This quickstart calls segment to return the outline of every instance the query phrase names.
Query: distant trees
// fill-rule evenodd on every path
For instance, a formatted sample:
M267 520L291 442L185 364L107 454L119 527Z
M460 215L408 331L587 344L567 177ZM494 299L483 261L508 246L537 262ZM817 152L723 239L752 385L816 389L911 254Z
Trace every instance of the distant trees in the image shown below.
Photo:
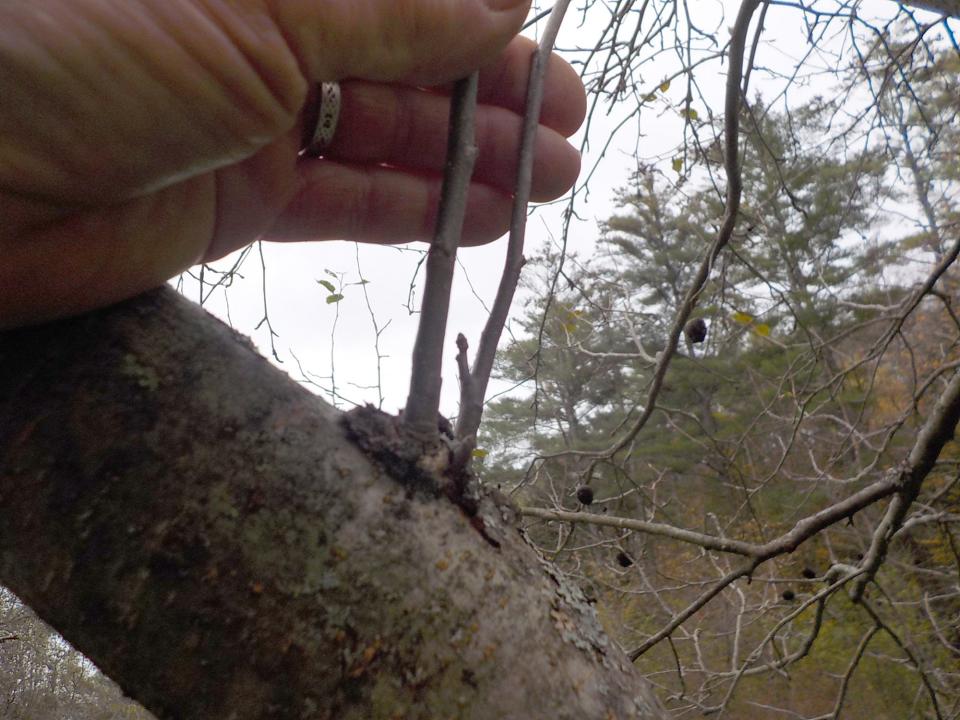
M956 81L957 52L879 39L843 80L873 81L876 95L859 116L841 89L780 112L758 97L743 106L741 121L743 194L736 229L697 296L691 316L705 321L706 338L682 334L675 355L663 358L668 336L722 217L724 200L713 181L722 157L716 145L703 146L694 172L671 176L643 165L620 193L620 211L603 225L594 256L568 258L558 276L555 256L538 258L519 339L500 355L500 374L522 390L491 405L483 439L485 475L518 497L540 548L589 588L610 631L627 647L679 717L692 710L741 718L765 717L762 707L809 717L954 717L960 704L960 512L960 449L950 441L959 411L960 322L956 311L960 205L955 152L960 100L941 83ZM594 490L589 507L576 497L583 485Z
M119 689L23 605L6 589L0 588L0 717L6 720L149 720L153 717L134 702L124 697Z

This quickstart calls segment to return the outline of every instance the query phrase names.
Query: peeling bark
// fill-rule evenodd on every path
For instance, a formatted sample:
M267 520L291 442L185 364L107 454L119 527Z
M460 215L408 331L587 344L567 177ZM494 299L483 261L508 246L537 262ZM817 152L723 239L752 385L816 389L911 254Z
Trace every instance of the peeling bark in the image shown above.
M423 493L399 483L346 439L340 415L270 365L242 337L166 288L85 317L0 334L0 579L158 718L237 720L257 718L662 718L651 693L622 652L606 638L582 593L539 559L517 530L511 507L482 495L473 517L442 494ZM500 548L477 532L476 517Z

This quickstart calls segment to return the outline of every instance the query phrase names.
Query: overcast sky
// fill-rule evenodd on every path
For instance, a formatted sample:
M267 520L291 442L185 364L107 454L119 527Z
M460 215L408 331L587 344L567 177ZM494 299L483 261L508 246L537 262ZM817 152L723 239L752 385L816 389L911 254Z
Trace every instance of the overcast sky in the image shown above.
M226 293L218 291L205 303L207 308L253 339L265 356L271 353L266 324L256 328L263 316L264 286L276 349L285 370L298 380L302 378L296 360L328 391L332 386L330 375L333 367L339 406L379 401L373 313L380 328L382 408L393 413L405 404L412 346L417 320L407 309L411 283L415 283L414 308L419 305L422 276L414 276L421 255L401 246L396 248L339 242L263 245L266 277L261 274L259 253L255 247L241 269L242 276ZM572 223L569 249L588 254L596 241L598 223L614 212L615 189L625 184L636 161L634 149L647 158L664 158L663 171L670 172L669 159L681 138L682 121L676 108L687 92L683 81L678 81L639 119L621 127L615 143L600 157L604 142L622 117L602 110L593 117L591 131L592 143L584 158L584 172L600 162L590 182L590 194L577 200L579 219ZM442 410L447 415L456 414L457 384L454 361L456 332L464 332L474 351L486 316L484 305L492 302L502 267L505 238L492 244L459 252L464 269L458 269L450 315ZM798 11L776 6L769 11L759 63L771 66L790 64L804 51L805 35ZM539 208L530 219L527 237L528 257L546 243L557 242L562 230L562 204ZM725 44L737 2L697 0L698 25ZM604 4L596 3L596 11L581 25L581 15L571 13L557 47L589 44L607 18ZM726 66L714 61L697 71L700 86L714 108L720 108ZM642 81L652 89L677 68L676 56L667 51L661 64L644 68ZM327 290L317 282L322 279L339 285L341 277L345 285L342 302L326 304ZM775 89L771 81L758 77L751 88L769 93ZM185 282L183 291L194 300L198 295L195 283ZM220 268L232 266L235 256L217 263ZM522 295L514 304L514 316L521 309ZM730 8L725 21L721 14L725 4ZM362 278L369 282L364 286L354 285Z

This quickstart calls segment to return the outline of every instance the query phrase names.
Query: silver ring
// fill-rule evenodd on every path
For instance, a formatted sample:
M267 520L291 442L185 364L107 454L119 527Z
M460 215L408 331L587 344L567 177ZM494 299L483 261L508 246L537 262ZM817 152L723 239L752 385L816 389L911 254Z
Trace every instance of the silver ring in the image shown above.
M320 96L317 123L311 139L304 152L307 156L320 157L331 143L337 128L341 104L341 90L338 82L323 82L320 86Z

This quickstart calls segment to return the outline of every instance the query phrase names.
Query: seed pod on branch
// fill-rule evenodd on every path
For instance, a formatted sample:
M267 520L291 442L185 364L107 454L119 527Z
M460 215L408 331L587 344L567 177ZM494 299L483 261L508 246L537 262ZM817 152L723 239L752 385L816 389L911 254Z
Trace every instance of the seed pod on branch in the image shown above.
M576 496L579 502L585 505L591 505L594 500L594 493L591 487L585 485L579 487L576 492Z
M702 343L705 339L707 334L707 326L703 318L695 318L688 321L684 328L685 335L689 342L696 344Z

